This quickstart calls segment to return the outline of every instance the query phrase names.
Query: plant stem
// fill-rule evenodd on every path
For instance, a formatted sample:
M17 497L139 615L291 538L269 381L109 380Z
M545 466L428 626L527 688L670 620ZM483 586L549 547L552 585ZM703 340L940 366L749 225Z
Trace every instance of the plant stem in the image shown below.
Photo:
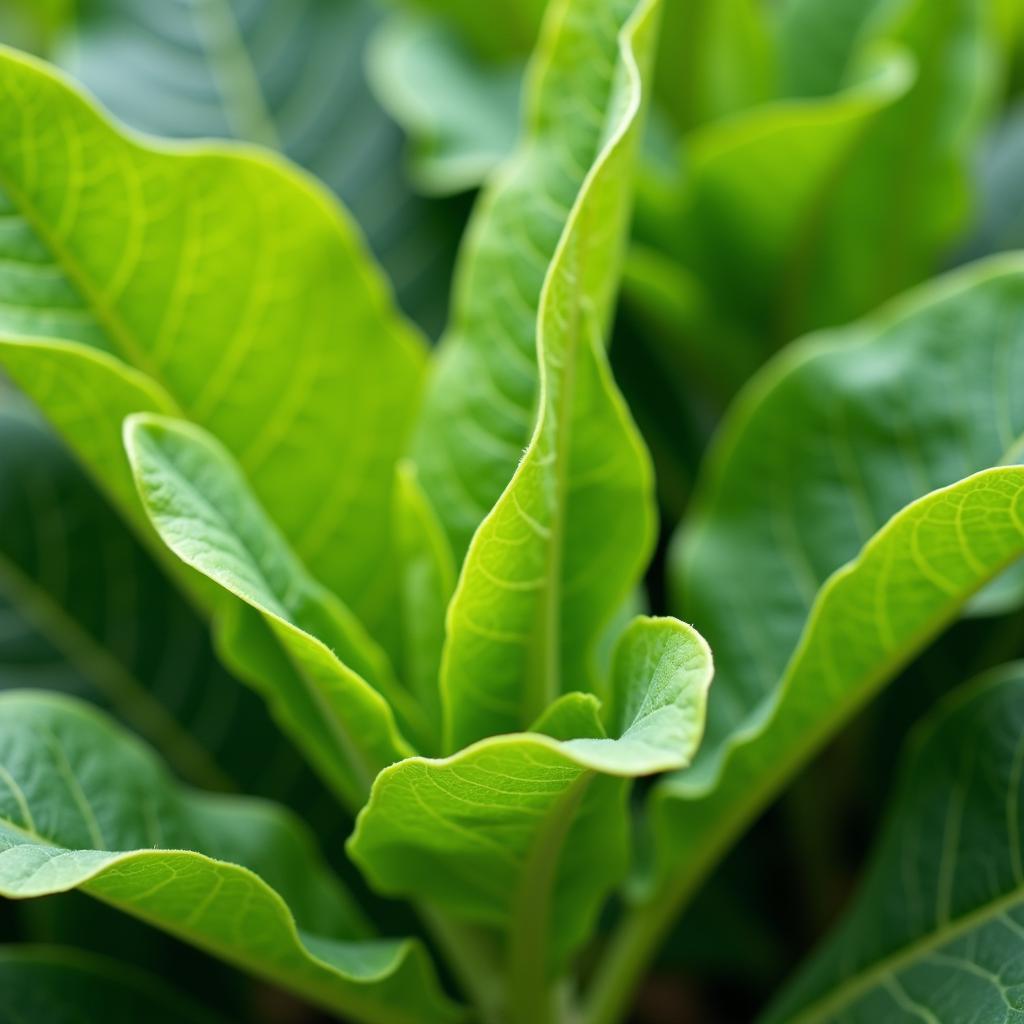
M584 1002L581 1024L617 1024L624 1017L641 974L648 968L653 957L692 892L691 876L686 875L655 891L645 902L630 909L615 931L596 969Z
M426 928L442 952L460 987L478 1011L480 1020L486 1024L500 1024L503 995L502 979L488 937L473 927L456 922L425 904L418 904L416 910Z

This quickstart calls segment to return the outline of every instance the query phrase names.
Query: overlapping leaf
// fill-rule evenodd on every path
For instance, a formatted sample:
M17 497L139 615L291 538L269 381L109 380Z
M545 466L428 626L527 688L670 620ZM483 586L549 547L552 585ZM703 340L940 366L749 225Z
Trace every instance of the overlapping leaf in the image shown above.
M215 789L236 789L287 800L307 811L322 798L293 749L284 743L259 701L217 664L204 626L65 453L56 438L11 395L0 395L0 688L45 687L88 697L108 708L155 746L169 766L187 781Z
M690 318L676 318L675 330L737 339L730 344L752 350L749 360L755 367L767 344L788 340L803 318L804 290L808 267L821 240L819 217L832 201L837 183L852 163L864 157L858 143L864 133L909 86L914 72L905 57L892 53L847 89L817 100L781 101L757 107L693 131L687 138L675 190L642 212L643 234L661 239L661 248L698 279L703 299Z
M377 772L413 751L396 726L395 712L409 711L403 723L417 725L417 706L395 683L386 657L361 628L348 610L309 575L254 497L228 453L212 437L183 422L140 415L127 422L126 443L142 501L162 540L187 564L260 613L287 657L286 664L267 663L259 652L259 635L242 609L235 608L229 641L229 660L248 662L281 723L350 808L360 807Z
M77 888L250 971L270 979L331 1010L372 1022L452 1021L460 1012L439 990L424 952L413 943L370 939L357 911L317 858L304 832L284 813L260 802L202 795L175 788L150 753L94 711L65 697L14 692L0 696L0 894L9 898L28 898Z
M29 59L4 51L0 66L0 362L42 407L117 499L128 501L130 481L118 444L123 415L139 409L182 413L211 430L236 454L259 496L300 554L316 564L318 575L376 629L386 621L392 577L387 561L393 466L415 412L423 360L422 346L392 310L385 289L349 223L328 194L277 159L235 146L142 143L115 128L61 78Z
M450 538L457 558L462 559L473 532L506 486L530 437L538 399L537 335L542 286L585 180L610 152L632 147L640 108L637 66L646 66L654 40L649 17L638 17L636 0L556 0L533 61L525 96L526 124L521 145L482 195L460 258L450 328L442 341L414 450L423 485ZM604 335L614 287L619 233L626 211L624 198L610 204L608 225L595 221L583 229L598 254L585 270L593 333Z
M593 659L601 631L638 581L653 543L653 483L647 453L609 373L602 340L604 313L615 285L619 250L627 218L643 73L634 56L649 51L656 5L641 2L623 30L626 70L615 125L575 202L544 283L539 307L537 352L541 378L540 408L532 439L511 481L474 536L450 607L442 673L448 746L450 750L489 735L526 728L562 692L598 688Z
M1011 1023L1024 1010L1024 868L1022 864L1022 737L1024 733L1024 670L1019 664L1006 667L953 696L916 734L886 826L859 896L838 929L763 1020L768 1024L858 1024L871 1021L901 1022L987 1020Z
M613 695L606 720L616 739L606 738L593 695L567 694L536 727L560 738L534 733L490 737L441 761L414 757L382 772L348 847L367 877L384 892L416 897L471 921L506 931L514 998L531 999L530 987L541 991L554 963L562 961L585 937L608 890L626 869L629 843L624 779L664 771L689 762L700 739L712 667L710 651L694 631L676 620L638 618L625 630L615 655Z
M742 398L711 461L702 502L675 548L678 603L707 634L716 654L720 677L698 768L665 781L657 808L661 825L671 832L662 854L693 881L800 763L865 699L955 615L968 597L1024 551L1021 516L1024 470L998 464L1015 462L1024 428L1024 411L1013 384L1024 356L1024 264L1015 256L973 267L849 330L796 347L762 375ZM829 579L831 572L860 550L858 558Z
M932 274L969 216L968 172L971 155L993 101L1003 54L995 5L958 0L936 5L928 0L904 0L891 4L870 2L839 5L861 27L844 34L844 14L834 12L835 4L819 4L814 20L820 32L796 25L792 30L799 43L797 63L816 48L822 57L809 59L809 63L834 60L828 53L833 44L853 51L834 65L844 69L845 81L878 46L898 45L914 57L918 72L912 88L863 135L858 148L861 157L851 162L834 186L832 200L820 212L814 258L805 261L805 313L794 325L794 332L845 321L868 312L884 300Z
M90 0L55 37L47 55L81 81L106 108L134 128L167 137L236 138L280 150L329 185L352 212L396 288L401 305L426 329L436 334L442 326L459 223L452 213L415 196L401 168L401 133L374 100L363 74L364 51L380 17L373 0L313 0L301 3L281 3L273 0L154 4L146 0Z

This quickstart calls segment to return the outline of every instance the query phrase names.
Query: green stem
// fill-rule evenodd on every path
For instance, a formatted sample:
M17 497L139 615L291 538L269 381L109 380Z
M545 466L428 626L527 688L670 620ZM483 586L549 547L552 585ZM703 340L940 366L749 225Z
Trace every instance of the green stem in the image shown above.
M561 1017L558 992L549 975L549 943L554 890L557 880L557 871L566 837L575 817L578 806L593 778L593 773L583 772L548 812L535 840L523 871L523 885L516 897L510 930L506 1000L507 1019L518 1024L555 1024Z
M438 946L464 994L473 1004L483 1024L500 1024L502 1017L503 984L496 957L489 938L478 929L454 921L425 904L419 904L416 909L427 930Z
M598 964L584 1002L582 1024L618 1024L626 1015L640 977L648 969L653 958L682 909L691 891L690 876L674 880L642 904L632 908L616 929L602 958Z

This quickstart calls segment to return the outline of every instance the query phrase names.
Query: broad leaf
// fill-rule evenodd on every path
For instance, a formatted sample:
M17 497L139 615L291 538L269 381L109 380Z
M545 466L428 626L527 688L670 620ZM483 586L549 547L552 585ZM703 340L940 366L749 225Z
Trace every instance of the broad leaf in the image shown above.
M710 651L695 631L676 620L637 618L625 631L615 654L613 694L605 720L615 739L606 738L593 694L568 694L536 724L560 739L534 733L490 737L441 761L414 757L385 770L376 781L369 805L362 811L348 849L371 882L386 893L418 897L471 921L506 931L513 988L524 1001L588 934L604 896L625 870L630 849L624 779L663 771L689 762L700 739L712 666Z
M109 709L148 740L183 779L207 788L246 791L285 800L307 812L315 800L326 802L325 794L315 787L294 750L285 743L268 718L261 702L221 668L214 656L204 625L67 455L57 439L11 395L0 394L0 688L46 687L88 697Z
M906 91L914 75L906 58L891 53L848 89L818 100L781 101L756 107L691 132L685 142L676 190L641 211L641 229L701 282L702 300L690 316L676 317L675 329L719 340L712 348L718 359L722 338L737 338L728 348L749 352L743 377L764 357L765 348L787 341L803 322L808 265L820 244L821 215L835 199L837 183L864 154L858 143L866 130Z
M396 725L394 710L407 710L405 724L418 725L416 704L397 686L385 655L369 638L342 603L313 580L249 490L245 480L227 452L212 437L183 422L138 415L127 422L125 440L143 504L161 538L183 561L259 612L286 655L288 664L278 671L272 661L262 667L262 688L282 725L350 808L360 807L377 772L413 752ZM237 657L257 661L258 634L236 618L232 645Z
M428 194L447 195L477 187L514 148L522 66L517 62L491 67L465 51L459 40L440 23L421 18L399 17L388 20L375 36L368 55L368 74L378 99L405 130L411 141L410 172L419 190Z
M538 398L537 341L542 287L585 180L615 152L634 146L640 110L640 73L649 60L654 41L646 3L625 0L555 0L532 63L525 95L526 123L519 147L482 195L461 254L450 326L441 344L414 449L423 484L461 561L473 532L508 483L532 432ZM618 197L599 200L610 220L582 228L599 254L585 270L592 331L604 334L615 287L620 229L627 212L623 180L613 190ZM629 177L624 167L613 173Z
M261 802L205 795L176 788L150 753L91 708L61 697L17 692L0 695L0 895L10 898L36 897L77 888L245 969L268 978L333 1011L369 1021L394 1022L450 1021L458 1018L458 1010L442 995L423 951L413 942L370 939L359 915L316 856L307 836L287 814Z
M884 831L859 894L838 929L764 1018L765 1024L853 1024L872 1021L1016 1021L1024 1008L1021 950L1024 936L1024 889L1021 756L1024 731L1024 671L1019 664L1002 669L955 694L916 733Z
M323 180L350 209L395 286L402 306L435 335L443 322L457 232L452 212L416 197L401 168L402 135L374 99L363 73L364 54L380 16L372 0L319 0L286 4L275 0L220 0L214 3L153 3L149 0L89 0L54 40L47 55L95 94L104 107L134 128L167 137L236 138L279 150Z
M48 1024L79 1024L91 1006L110 1024L136 1024L140 1020L158 1024L215 1024L222 1019L182 996L158 977L127 967L122 963L70 948L0 945L0 990L3 994L0 1010L0 1024L20 1024L24 1022L44 1022Z
M832 201L820 213L819 242L806 262L806 307L793 332L843 322L873 309L878 303L932 274L969 215L968 162L996 93L1002 56L995 5L958 0L937 4L927 0L904 0L882 4L869 0L860 6L871 9L856 40L857 52L850 68L855 69L879 46L895 44L911 53L919 69L913 87L866 132L859 143L860 158L849 163L845 174L836 182ZM832 1L821 3L824 24L835 23ZM816 37L807 35L805 47L816 47Z
M603 344L603 313L616 280L620 244L628 213L642 75L635 64L622 88L628 100L574 205L545 280L538 317L538 353L541 385L537 423L528 447L507 488L474 535L449 611L442 680L448 750L492 734L525 729L563 692L597 690L596 649L604 628L637 583L650 553L654 534L653 479L646 450L610 375ZM641 3L623 31L623 45L644 53L649 47L656 5Z
M301 556L316 565L319 579L341 595L374 629L386 621L393 577L387 564L393 467L414 416L423 362L422 346L397 316L351 225L328 194L280 160L238 147L142 143L118 130L60 78L33 60L4 51L0 61L0 362L50 417L112 494L127 503L131 477L118 449L121 421L130 410L176 411L209 428L235 453L257 493Z
M714 121L766 100L772 95L775 73L775 56L765 5L759 0L691 0L666 4L659 46L655 87L658 100L680 129L688 130L699 124Z
M663 870L674 864L691 885L732 837L776 792L785 779L871 694L953 617L969 597L1022 552L1020 506L1024 469L988 468L1015 461L1024 427L1024 407L1012 385L1024 353L1024 265L1019 258L1004 258L970 269L891 308L873 320L796 347L767 369L742 397L709 463L702 500L675 548L676 601L707 634L716 652L719 680L709 718L708 737L697 769L665 781L658 806L660 826L672 834L662 845ZM856 561L830 576L859 551Z

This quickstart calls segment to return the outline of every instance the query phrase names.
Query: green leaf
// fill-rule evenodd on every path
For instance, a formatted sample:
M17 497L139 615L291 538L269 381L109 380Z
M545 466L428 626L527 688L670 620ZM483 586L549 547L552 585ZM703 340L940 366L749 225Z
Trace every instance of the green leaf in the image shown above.
M415 707L393 678L385 655L370 639L341 602L311 578L250 491L237 465L218 441L188 423L149 416L135 416L126 423L125 442L143 504L162 540L185 562L258 612L287 656L285 671L275 671L272 663L262 669L262 687L279 721L350 809L362 805L374 776L384 767L414 752L396 726L395 711L407 710L406 723L416 724ZM237 621L231 645L241 658L259 661L253 628Z
M839 90L848 78L859 46L875 20L888 8L907 9L909 0L898 0L896 5L883 0L782 0L778 14L779 61L782 93L788 96L825 96Z
M691 0L686 3L667 3L659 44L655 90L663 108L671 114L677 126L683 130L724 117L769 99L775 76L775 54L765 7L759 0Z
M1024 668L1018 663L1001 669L956 693L916 732L887 821L863 885L839 928L763 1019L768 1024L850 1024L868 1020L904 1021L1017 1020L1021 1009L1021 941L1024 934L1024 870L1021 863L1022 741L1024 734Z
M628 201L642 83L635 64L622 90L628 101L577 199L545 280L538 320L538 358L541 369L540 411L531 441L509 485L474 536L449 611L442 680L448 750L490 735L524 729L563 691L598 689L596 651L603 629L639 580L654 541L653 476L643 443L612 380L603 345L603 311L615 281ZM641 4L623 31L623 46L645 52L653 26L654 4Z
M48 1024L80 1024L85 1013L98 1012L111 1024L136 1024L141 1017L152 1024L215 1024L222 1019L178 993L157 976L137 970L117 961L70 948L0 945L0 989L3 993L3 1004L0 1008L0 1024L20 1024L24 1022L44 1022Z
M440 749L443 723L439 678L445 631L445 616L455 586L456 570L448 542L429 502L418 482L414 465L408 462L400 465L396 490L395 529L399 551L399 598L398 613L401 625L401 657L399 677L414 694L429 720L430 745L426 752L432 753Z
M640 80L654 44L648 3L629 0L555 0L531 66L526 90L524 135L516 151L480 198L460 259L450 326L441 344L414 447L422 483L447 532L457 559L463 558L473 532L507 485L532 432L538 398L537 337L542 328L541 295L550 264L564 239L584 181L615 154L634 148L640 113ZM619 237L629 210L624 182L609 190L603 217L581 230L599 254L586 268L586 295L595 332L604 334L617 281ZM613 174L629 177L624 167Z
M368 75L378 99L411 138L410 173L419 191L433 195L448 195L477 187L514 148L518 123L518 104L522 67L517 63L489 66L463 48L459 41L442 24L422 18L398 17L388 20L375 36L367 57Z
M183 413L215 434L239 459L256 492L298 552L373 630L388 620L392 578L387 559L394 462L405 445L420 386L423 347L393 311L384 287L349 223L328 193L275 157L237 146L141 142L113 126L61 78L33 60L4 51L0 62L0 362L48 415L115 498L129 504L130 475L118 447L122 417L131 410Z
M569 693L537 726L565 736L572 729L578 738L557 740L538 733L489 737L445 759L412 758L386 769L376 780L369 804L360 814L348 850L372 883L387 894L413 896L452 912L454 916L507 932L513 987L523 1000L588 935L608 888L621 878L628 860L629 834L624 779L665 771L689 762L700 740L712 663L709 649L696 632L677 620L638 617L624 632L614 658L614 690L605 720L616 739L604 738L594 717L594 696Z
M200 794L175 788L149 751L118 730L97 712L64 697L9 692L0 698L0 895L13 899L40 896L77 888L246 970L269 979L330 1010L368 1021L393 1022L451 1021L459 1012L441 993L423 951L413 942L369 939L358 914L316 856L307 836L285 812L261 802Z
M548 0L518 0L509 4L481 5L475 0L389 0L393 5L433 16L449 25L483 60L501 60L527 53L533 48Z
M995 97L1003 56L995 5L959 0L938 4L925 0L902 0L881 6L865 21L851 68L855 70L881 46L895 45L906 49L916 61L918 73L912 88L867 130L860 141L858 159L850 161L827 208L820 213L819 243L806 261L805 315L794 319L794 332L844 322L871 310L882 301L932 274L969 216L968 168L973 151ZM826 1L827 19L832 21L832 4ZM816 46L815 37L808 37L806 46Z
M676 325L713 349L714 359L740 362L731 377L744 379L771 348L788 340L803 322L809 262L815 259L820 243L821 217L835 199L837 183L864 154L859 142L866 130L910 87L914 71L905 56L892 52L846 90L817 100L783 100L746 110L730 118L705 125L686 136L677 184L663 200L653 199L641 212L642 231L699 280L705 294L689 315L684 308Z
M970 596L1024 551L1019 518L1024 469L994 466L1017 461L1024 429L1024 409L1012 385L1024 353L1020 314L1024 306L1024 261L1006 256L971 268L902 301L873 319L794 347L768 368L741 397L710 459L701 498L673 553L678 605L705 631L716 653L719 679L709 717L708 737L694 770L665 781L656 808L663 836L661 869L693 882L801 763L859 706L953 617Z
M412 191L401 166L402 135L374 99L363 73L364 54L380 17L373 0L317 0L293 4L264 0L219 0L215 3L154 5L147 0L94 0L80 5L73 23L58 35L49 56L95 94L104 107L134 128L167 137L236 138L279 150L323 180L351 210L395 286L401 305L434 335L442 326L458 230L451 211L420 199Z
M157 748L166 762L185 780L214 789L242 789L309 807L310 797L321 798L293 749L284 744L259 701L217 664L204 625L69 458L55 437L10 394L0 395L0 688L47 687L90 697L113 711Z

